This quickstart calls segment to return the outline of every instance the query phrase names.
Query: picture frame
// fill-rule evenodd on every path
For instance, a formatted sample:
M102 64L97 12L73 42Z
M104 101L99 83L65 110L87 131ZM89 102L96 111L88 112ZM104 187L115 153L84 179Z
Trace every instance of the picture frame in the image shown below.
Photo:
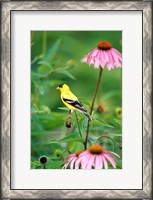
M151 101L152 93L152 54L151 50L152 38L152 26L151 22L152 18L153 1L126 1L122 2L118 1L96 1L98 2L90 1L91 2L83 1L39 1L3 1L1 3L1 45L2 49L1 60L1 106L1 142L2 146L1 151L1 183L2 199L19 199L23 198L28 199L56 199L54 198L62 199L66 198L89 199L96 199L94 198L105 199L152 199L152 142L152 105ZM143 133L142 148L143 152L142 159L143 157L142 171L143 171L142 178L142 189L121 189L119 188L114 190L110 189L88 189L84 190L76 189L51 189L53 190L45 189L11 189L11 176L12 160L11 153L12 149L11 142L13 139L12 128L13 124L13 120L11 117L11 112L14 112L11 100L11 96L14 91L11 85L13 73L11 66L12 59L11 54L12 49L11 44L11 31L14 27L11 26L11 14L16 11L28 11L28 10L32 11L36 10L44 12L48 10L53 11L58 11L67 10L72 12L76 10L89 11L93 10L96 11L113 11L115 10L124 12L125 11L141 11L143 20L142 23L143 29L142 38L143 48L142 46L143 54L142 60L143 64L143 83L142 87L143 95L142 97L143 101L142 109L143 113L143 123L142 121Z

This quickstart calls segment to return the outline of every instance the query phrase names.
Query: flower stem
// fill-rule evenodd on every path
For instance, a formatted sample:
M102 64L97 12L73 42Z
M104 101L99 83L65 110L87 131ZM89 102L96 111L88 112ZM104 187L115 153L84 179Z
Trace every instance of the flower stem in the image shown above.
M92 115L92 113L95 101L98 91L101 79L102 75L103 68L101 66L100 69L98 81L96 87L95 92L92 103L90 109L90 115ZM90 120L88 120L87 129L85 141L85 151L87 148L87 142L89 134L90 124Z
M99 87L101 79L103 68L100 67L100 71L98 80L95 92L94 96L90 110L90 115L92 115L92 111L93 111L94 104L97 94Z
M80 136L82 139L82 135L79 123L78 117L76 111L74 111L75 113L75 115L77 123Z
M122 147L122 145L117 142L112 138L108 136L102 135L104 136L99 137L98 140L103 138L107 138L113 141L115 145L116 144L118 147L119 148L121 149Z
M42 40L43 44L42 42L42 48L43 60L45 61L46 52L47 46L47 33L45 30L43 33L43 42Z

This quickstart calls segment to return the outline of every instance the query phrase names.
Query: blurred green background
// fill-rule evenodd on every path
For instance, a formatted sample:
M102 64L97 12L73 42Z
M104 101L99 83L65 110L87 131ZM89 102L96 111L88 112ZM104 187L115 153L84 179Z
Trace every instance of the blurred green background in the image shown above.
M78 129L73 115L72 117L73 127L69 129L65 128L65 123L68 111L65 109L60 97L60 93L55 89L59 84L66 83L70 87L72 91L81 101L89 112L99 74L99 70L81 61L90 51L97 47L97 43L102 40L106 40L111 42L112 46L122 53L122 31L32 31L31 34L31 158L32 168L36 168L38 169L43 167L39 160L41 156L46 156L48 160L46 168L61 168L62 164L61 157L67 155L68 151L74 153L75 151L83 148L82 144L79 140ZM122 137L122 68L114 69L110 71L105 67L103 74L97 98L95 103L93 115L94 121L91 125L90 134L88 145L95 143L98 143L104 146L107 150L111 150L121 155ZM81 129L85 138L85 135L87 119L83 114L78 113ZM118 168L122 167L121 158L118 163ZM56 155L58 151L61 152L59 157ZM58 139L66 138L63 142ZM103 135L102 139L96 140Z

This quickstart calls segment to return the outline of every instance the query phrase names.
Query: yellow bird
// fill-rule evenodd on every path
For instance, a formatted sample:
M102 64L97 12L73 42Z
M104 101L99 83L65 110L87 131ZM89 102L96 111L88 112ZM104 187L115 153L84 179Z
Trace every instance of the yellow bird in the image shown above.
M56 89L60 90L61 94L61 99L65 106L69 108L71 112L75 110L81 111L82 112L87 116L90 121L92 121L92 120L91 116L87 113L87 111L84 107L80 101L78 101L78 99L71 91L69 87L65 84L60 84L62 85L59 85Z

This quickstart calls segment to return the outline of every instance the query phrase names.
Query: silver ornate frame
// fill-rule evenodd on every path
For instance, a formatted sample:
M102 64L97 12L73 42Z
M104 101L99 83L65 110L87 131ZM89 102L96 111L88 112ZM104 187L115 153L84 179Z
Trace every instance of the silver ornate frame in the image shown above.
M41 2L35 1L12 1L2 0L1 5L1 44L2 49L1 60L1 72L2 98L2 108L1 112L2 116L1 125L1 146L2 144L1 153L1 183L2 199L33 198L39 199L43 198L47 199L62 199L66 198L75 199L102 199L125 199L152 199L151 195L152 195L152 142L152 117L151 113L152 109L151 102L152 78L152 54L151 50L152 38L152 19L153 1L124 1L120 2L106 1L55 1L46 2L42 1ZM141 10L143 17L143 106L143 175L143 186L142 190L85 190L16 190L12 190L10 183L10 167L11 169L10 156L11 147L10 140L10 131L11 127L10 118L10 94L11 90L10 81L10 66L11 62L10 53L10 15L12 10L123 10Z

